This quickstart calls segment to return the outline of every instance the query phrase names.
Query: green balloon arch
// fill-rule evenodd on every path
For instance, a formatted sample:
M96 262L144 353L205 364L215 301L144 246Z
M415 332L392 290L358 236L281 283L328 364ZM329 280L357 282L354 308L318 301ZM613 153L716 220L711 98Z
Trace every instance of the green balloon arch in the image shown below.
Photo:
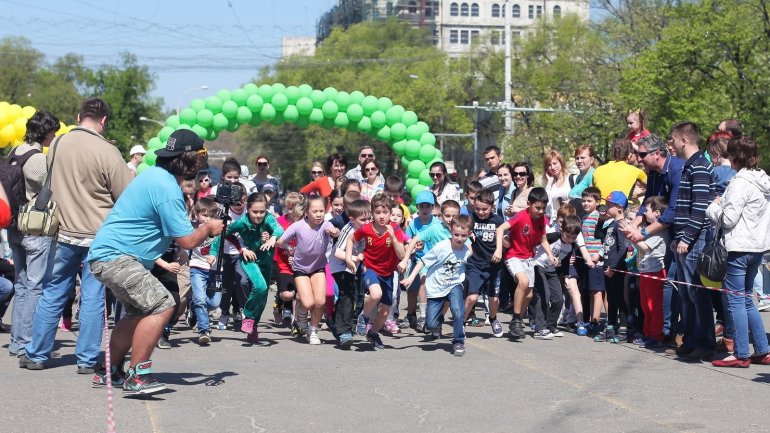
M436 140L427 123L420 121L416 113L394 104L389 98L366 95L359 91L347 92L328 87L323 90L313 89L310 85L286 86L280 83L259 85L249 83L236 90L220 90L217 94L201 99L195 99L177 115L167 117L164 127L147 144L148 152L137 169L139 173L156 162L155 150L165 147L170 134L179 129L190 129L204 140L215 141L222 130L234 132L244 125L258 126L265 123L280 126L288 122L302 129L314 124L327 129L336 128L363 133L389 144L394 153L398 155L407 172L406 187L413 197L433 183L429 175L429 167L434 162L443 160L441 152L435 146Z

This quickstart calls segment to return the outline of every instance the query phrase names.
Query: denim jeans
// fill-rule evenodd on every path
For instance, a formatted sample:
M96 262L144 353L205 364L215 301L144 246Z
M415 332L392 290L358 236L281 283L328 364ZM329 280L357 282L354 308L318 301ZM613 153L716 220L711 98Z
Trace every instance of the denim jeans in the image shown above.
M677 265L676 260L671 260L667 273L667 282L664 283L663 290L663 334L673 337L683 329L680 321L681 305L679 290L671 281L677 280Z
M49 259L49 252L53 241L52 237L34 236L25 236L16 229L8 227L8 239L13 255L16 278L14 286L15 296L12 312L12 324L9 352L14 353L23 352L26 345L31 340L32 326L35 310L42 293L43 280Z
M4 303L10 300L14 293L14 283L4 277L0 277L0 303ZM0 314L0 319L2 318L4 314ZM0 310L0 312L5 313L5 310Z
M450 308L453 318L453 336L452 343L464 343L465 338L464 329L464 303L462 285L455 285L450 290L447 296L439 298L428 298L427 302L426 323L426 328L431 331L440 328L440 317L442 313L444 302L449 300L450 304Z
M71 289L75 283L76 275L82 265L80 298L79 331L76 348L77 366L92 366L96 364L100 353L104 321L105 293L103 285L94 277L86 260L89 248L58 242L53 244L53 258L49 262L43 282L42 296L36 308L32 329L32 339L26 346L26 353L29 359L35 362L43 362L47 360L54 346L57 326Z
M209 271L196 268L190 268L190 279L193 293L192 300L192 310L195 315L199 332L204 332L210 330L209 317L208 312L217 308L220 304L222 292L208 292L208 284L210 276Z
M770 348L762 319L754 303L753 296L753 285L762 257L761 253L730 252L728 256L728 263L727 274L724 281L724 288L730 292L722 292L725 313L726 327L731 328L734 341L734 353L737 358L747 359L750 355L749 348L749 332L755 347L755 354L765 354L770 352Z
M683 347L689 350L699 349L711 352L715 351L715 331L714 314L710 291L699 287L680 285L679 290L682 306L684 340ZM701 281L696 269L698 259L705 245L706 232L702 230L699 237L691 246L690 251L685 254L676 254L677 266L677 281L701 285Z

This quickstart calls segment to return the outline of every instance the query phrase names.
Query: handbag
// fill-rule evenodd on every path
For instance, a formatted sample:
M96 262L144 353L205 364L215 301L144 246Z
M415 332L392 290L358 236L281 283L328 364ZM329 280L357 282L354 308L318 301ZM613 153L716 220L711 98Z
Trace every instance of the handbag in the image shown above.
M716 234L712 242L704 246L697 264L697 270L699 274L712 281L720 282L724 280L727 270L727 266L728 252L725 245L723 222L721 217L717 227Z
M51 147L52 157L50 166L44 184L34 202L29 202L22 207L19 213L17 227L19 231L25 235L34 236L52 236L56 234L59 228L58 209L57 203L51 200L52 192L50 188L53 165L55 158L56 148L61 137L60 135Z

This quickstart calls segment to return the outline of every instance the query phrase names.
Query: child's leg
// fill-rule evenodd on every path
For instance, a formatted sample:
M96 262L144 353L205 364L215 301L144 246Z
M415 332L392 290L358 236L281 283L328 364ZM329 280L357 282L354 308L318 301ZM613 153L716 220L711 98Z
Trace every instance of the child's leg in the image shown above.
M208 276L208 272L194 268L190 269L190 281L192 288L193 295L192 298L192 310L189 314L194 314L198 325L199 332L204 332L210 329L207 307L207 293L206 295Z
M379 332L386 320L391 306L393 303L392 292L393 274L386 276L378 276L379 288L381 293L380 304L378 309L378 313L372 325L371 333L379 333ZM371 287L370 292L371 294Z
M469 316L474 310L474 308L478 300L479 294L477 293L469 293L465 300L464 305L464 321L467 321Z
M538 266L535 270L535 286L532 292L532 299L530 306L533 311L535 320L536 330L543 331L546 327L546 320L548 308L548 293L547 282L542 268Z
M454 344L459 343L464 344L465 337L464 330L464 320L465 314L464 309L464 305L462 297L462 286L456 285L449 291L448 298L453 318L453 338L452 343Z
M309 275L297 275L295 278L295 283L297 290L297 295L298 299L296 316L299 316L312 310L314 301L313 300L313 293Z
M603 291L590 291L591 307L591 316L590 321L594 323L598 323L600 318L601 312L603 305Z
M267 302L268 287L261 269L257 262L249 262L241 261L239 271L242 279L241 284L250 283L249 295L243 305L244 318L250 319L258 322L263 312Z
M365 318L368 319L374 314L374 311L380 302L383 293L380 284L374 283L375 284L370 283L368 286L368 296L364 304L364 308L362 313Z
M325 308L327 291L326 276L325 271L322 270L315 273L310 276L310 280L312 289L313 303L313 307L311 311L311 315L310 326L314 328L318 327Z
M344 334L352 334L353 330L353 316L355 297L355 275L344 271L333 274L333 277L338 285L339 293L334 312L334 327L335 333L338 337Z
M445 298L427 298L426 315L426 331L431 332L439 328L441 324L440 322L440 318L444 303Z
M517 282L516 291L514 295L514 301L513 312L514 316L518 316L521 317L522 312L526 310L533 296L529 278L526 272L518 272L515 276Z
M474 267L468 267L466 273L467 295L464 302L464 322L467 321L470 314L474 312L475 306L478 301L479 296L481 292L486 285L486 283L489 277L485 275Z
M544 271L543 275L545 279L545 285L547 292L547 299L550 305L547 309L546 324L547 328L552 331L557 329L558 318L564 304L563 292L561 282L556 272L550 272Z
M565 279L565 284L567 288L568 293L570 297L573 309L574 309L576 318L578 322L584 322L585 320L583 313L583 306L582 299L578 285L577 278L567 276Z

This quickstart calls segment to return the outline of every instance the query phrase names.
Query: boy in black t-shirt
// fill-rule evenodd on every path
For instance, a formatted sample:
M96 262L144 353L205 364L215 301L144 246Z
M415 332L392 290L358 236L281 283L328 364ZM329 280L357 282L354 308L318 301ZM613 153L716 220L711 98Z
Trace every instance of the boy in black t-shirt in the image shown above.
M471 216L473 223L472 249L473 253L467 263L466 269L467 295L465 302L465 320L471 314L481 292L485 290L489 301L489 320L494 337L502 337L503 329L496 317L499 306L500 278L502 267L501 263L493 263L491 259L496 247L495 234L497 228L504 223L504 219L500 216L493 212L495 208L494 194L487 190L482 190L476 195Z

